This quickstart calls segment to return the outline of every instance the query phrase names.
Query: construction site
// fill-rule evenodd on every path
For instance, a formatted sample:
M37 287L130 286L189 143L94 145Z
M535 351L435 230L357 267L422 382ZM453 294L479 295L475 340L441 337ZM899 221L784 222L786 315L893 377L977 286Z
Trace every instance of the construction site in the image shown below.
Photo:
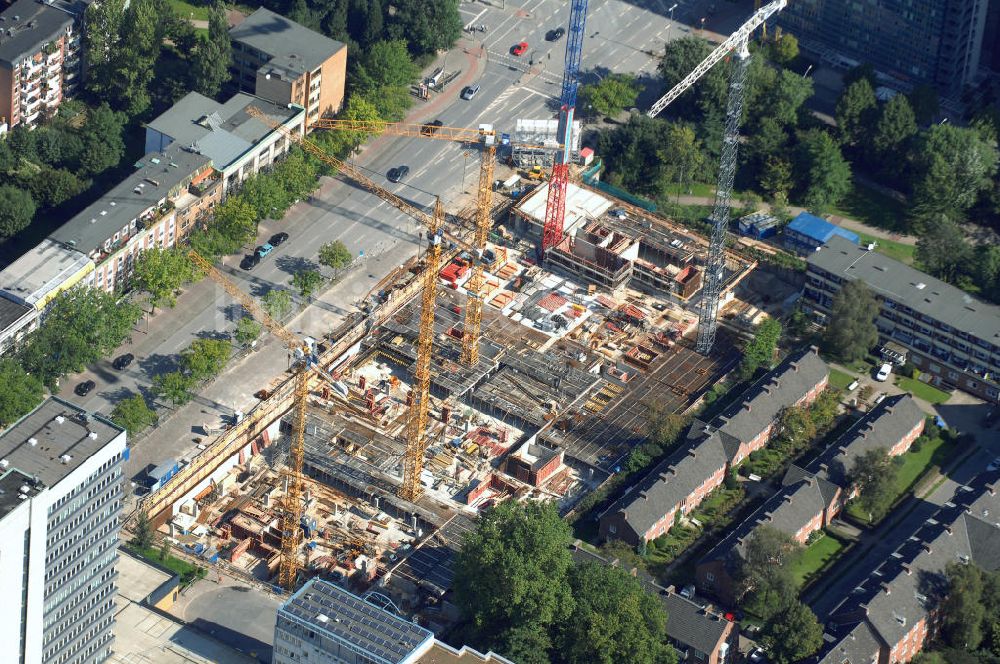
M736 288L756 269L756 262L723 246L722 237L702 238L673 223L578 182L568 154L572 141L563 141L550 178L515 197L494 190L494 183L510 174L496 163L496 138L490 126L472 130L379 123L380 133L479 143L482 160L476 209L448 223L439 203L432 214L414 208L301 136L288 136L372 192L426 225L427 250L384 280L359 311L321 340L297 339L202 258L200 266L285 344L296 358L286 377L261 388L260 403L209 445L204 445L141 504L160 530L188 552L289 591L317 574L363 591L373 585L433 626L445 620L454 558L480 512L506 500L553 502L563 514L620 469L624 459L644 435L652 402L660 413L685 413L738 363L733 331L716 323L722 311L750 306L735 297ZM358 129L358 123L320 119L317 127Z

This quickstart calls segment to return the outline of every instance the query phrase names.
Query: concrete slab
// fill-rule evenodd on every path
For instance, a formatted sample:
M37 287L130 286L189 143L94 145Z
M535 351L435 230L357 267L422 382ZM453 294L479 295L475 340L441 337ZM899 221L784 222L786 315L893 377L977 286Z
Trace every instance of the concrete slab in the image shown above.
M140 603L151 593L171 578L169 574L124 553L119 558L117 569L119 573L119 595L135 603Z
M119 609L115 617L115 640L109 662L113 664L254 664L257 659L236 651L199 631L145 607L123 598L119 598Z

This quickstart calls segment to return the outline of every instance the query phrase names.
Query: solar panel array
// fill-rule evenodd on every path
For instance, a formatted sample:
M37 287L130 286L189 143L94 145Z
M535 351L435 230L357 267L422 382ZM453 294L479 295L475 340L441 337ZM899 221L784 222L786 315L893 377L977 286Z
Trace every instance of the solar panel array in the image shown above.
M308 585L282 609L318 632L326 632L367 655L377 657L390 664L397 664L433 635L428 630L379 608L332 584L321 580L316 580ZM326 621L318 620L321 615L327 617Z

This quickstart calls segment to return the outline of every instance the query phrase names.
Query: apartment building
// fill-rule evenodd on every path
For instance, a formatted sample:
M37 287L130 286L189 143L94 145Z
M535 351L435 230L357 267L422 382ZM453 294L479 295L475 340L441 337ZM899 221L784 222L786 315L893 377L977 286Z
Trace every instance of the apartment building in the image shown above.
M891 77L899 88L908 88L921 83L933 84L944 94L957 97L965 86L973 82L978 70L983 41L991 36L985 33L988 0L866 0L849 4L839 0L796 0L776 16L779 26L797 37L804 48L820 56L826 63L844 69L869 61L881 74Z
M494 653L483 654L467 647L457 649L436 640L432 632L399 615L368 601L328 581L313 578L278 608L272 664L299 664L305 661L316 664L459 664L483 662L493 664L514 664L509 660Z
M162 114L146 125L145 153L164 152L172 143L189 152L206 157L222 176L222 195L236 187L251 175L269 167L290 149L289 140L283 134L249 115L247 108L254 106L274 122L299 135L304 133L305 110L301 107L275 104L264 99L241 93L235 95L225 102L220 103L192 91Z
M0 434L0 590L5 598L0 629L8 654L3 660L28 664L88 664L106 661L110 655L117 583L119 517L122 505L122 468L126 452L125 429L53 396Z
M702 591L719 598L726 605L735 605L736 580L748 538L761 526L766 525L786 533L801 544L806 544L810 535L827 526L856 494L848 478L856 460L870 450L881 448L893 456L904 453L924 430L926 415L909 395L904 394L886 398L804 467L791 465L782 481L782 487L751 515L736 527L699 562L696 569L697 584Z
M282 106L293 104L306 109L306 123L307 127L321 117L338 113L343 105L346 76L347 48L345 44L328 38L265 8L260 8L230 30L233 59L233 76L239 90L252 93Z
M676 650L680 662L695 664L731 664L737 661L739 652L739 631L737 623L711 606L698 604L678 594L673 586L663 587L647 574L634 568L627 571L637 578L647 591L659 599L667 615L666 632L669 641ZM571 546L571 553L576 564L584 565L593 564L622 566L618 559L610 560L581 547L577 542Z
M80 37L73 15L52 2L46 3L35 0L16 0L0 13L0 125L34 127L42 120L55 114L60 103L75 91L80 71Z
M932 384L946 388L957 388L991 402L1000 400L1000 307L979 300L961 290L897 261L834 236L823 249L809 256L803 302L820 322L825 322L836 293L848 280L861 279L873 290L882 307L876 322L882 342L894 341L907 349L910 361L929 377Z
M679 518L696 508L709 493L723 483L727 471L767 443L783 408L810 404L828 385L828 369L814 346L792 354L743 393L740 399L710 423L694 421L683 445L628 491L601 516L599 530L601 539L620 539L635 547L667 533Z
M950 563L974 564L990 572L1000 569L1000 558L995 554L1000 548L1000 496L997 490L1000 480L997 471L976 477L970 485L959 487L951 500L944 504L889 556L858 586L852 589L827 621L828 632L824 637L824 648L814 661L818 664L841 664L845 661L905 664L914 658L937 632L940 617L937 608L946 587L945 570Z
M49 239L68 249L84 254L96 266L84 283L110 292L127 286L136 255L147 248L170 248L189 233L199 218L213 208L221 195L221 180L208 157L173 144L163 152L146 154L139 163L137 170L99 199L51 234Z
M33 308L4 298L0 298L0 356L12 350L32 331L38 327L39 312Z

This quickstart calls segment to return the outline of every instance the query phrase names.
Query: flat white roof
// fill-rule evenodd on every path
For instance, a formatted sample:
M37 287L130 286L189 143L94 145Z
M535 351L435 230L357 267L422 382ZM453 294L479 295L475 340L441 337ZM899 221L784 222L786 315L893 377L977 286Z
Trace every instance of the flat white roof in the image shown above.
M120 555L117 563L119 595L135 603L140 603L154 591L170 579L171 575L143 561L137 559L129 555Z
M0 294L9 299L35 307L54 291L59 289L69 280L79 273L93 270L94 266L92 260L82 253L47 238L38 245L23 255L0 273Z
M564 221L564 232L568 233L585 224L590 219L599 220L613 205L612 201L591 190L582 188L572 183L568 183L566 205ZM541 185L520 204L517 209L525 216L540 225L544 224L545 213L549 186L547 182Z

